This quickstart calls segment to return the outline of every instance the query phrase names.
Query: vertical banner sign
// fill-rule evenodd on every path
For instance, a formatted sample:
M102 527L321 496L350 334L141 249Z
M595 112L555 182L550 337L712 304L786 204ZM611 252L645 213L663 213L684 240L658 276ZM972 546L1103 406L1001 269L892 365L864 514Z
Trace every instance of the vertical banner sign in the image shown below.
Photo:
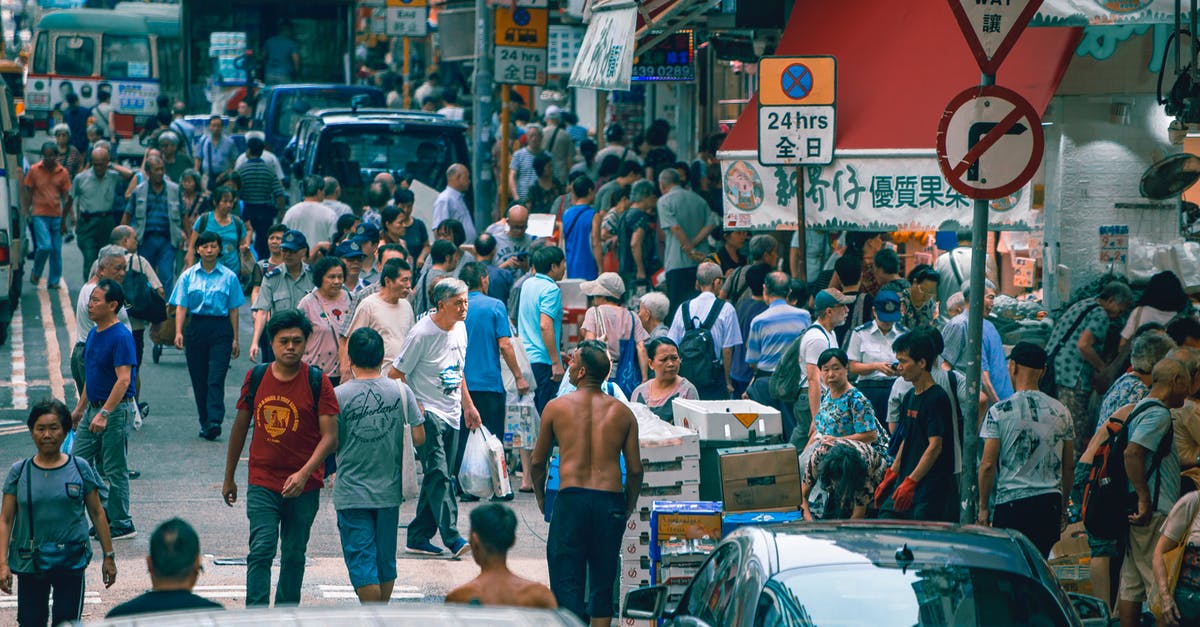
M495 60L494 77L497 82L509 84L545 85L548 67L548 11L545 0L517 0L510 5L495 8L494 56Z
M763 57L759 63L760 81L758 115L759 138L758 143L759 162L764 165L828 165L833 161L836 115L836 59L831 56L812 56L808 57Z
M983 74L994 75L1001 64L1041 5L1043 0L949 0L950 5Z
M390 36L417 37L424 37L427 33L427 0L386 0L386 34Z

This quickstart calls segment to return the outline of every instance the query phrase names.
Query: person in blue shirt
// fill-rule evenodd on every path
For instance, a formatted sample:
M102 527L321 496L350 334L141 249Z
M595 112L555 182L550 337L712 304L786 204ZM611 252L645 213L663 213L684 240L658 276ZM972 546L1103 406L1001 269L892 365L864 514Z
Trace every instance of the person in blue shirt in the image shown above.
M1007 360L999 333L994 324L987 319L991 312L995 297L995 285L988 279L982 291L983 319L982 346L982 374L981 389L986 394L989 404L1008 399L1014 392L1013 385L1008 372ZM970 299L976 294L969 284L964 284L962 291L964 302L969 307L950 321L942 332L945 346L943 358L955 369L965 373L967 358L967 329Z
M524 281L520 288L517 322L518 331L529 359L536 382L535 406L540 415L546 404L552 399L564 374L564 370L559 352L563 315L561 291L557 283L565 275L566 263L562 249L554 246L545 246L532 252L531 261L535 274Z
M218 261L221 251L221 238L216 232L206 231L196 235L194 252L201 260L183 272L172 292L169 303L175 306L175 347L186 351L186 359L195 398L200 426L199 436L211 442L220 436L225 411L224 402L225 380L231 358L239 356L238 333L238 309L245 300L237 275ZM185 333L184 325L190 312L191 318Z
M506 410L506 396L500 363L502 358L514 376L518 393L523 396L530 392L530 385L522 374L512 342L512 334L506 306L501 300L487 296L489 278L487 266L480 262L469 262L460 271L459 278L466 283L468 290L468 310L465 322L468 338L464 371L466 382L484 425L490 432L502 438L504 433ZM462 460L468 438L460 436L457 457L454 464L455 476ZM463 500L473 500L464 493Z
M602 264L601 260L602 250L600 232L601 217L590 204L595 196L595 186L587 176L578 176L571 185L573 205L564 212L561 221L564 246L567 264L565 273L568 278L590 281L596 279Z

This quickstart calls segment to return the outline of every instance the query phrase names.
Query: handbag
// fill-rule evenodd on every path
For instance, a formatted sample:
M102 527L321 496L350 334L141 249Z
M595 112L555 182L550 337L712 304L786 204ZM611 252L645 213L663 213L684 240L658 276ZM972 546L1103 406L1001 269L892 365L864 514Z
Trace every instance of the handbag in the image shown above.
M38 543L34 537L34 520L32 490L32 469L27 473L26 486L28 526L30 536L28 546L18 550L22 557L28 558L35 572L66 571L78 571L86 568L91 558L89 540L61 542L46 542ZM75 456L69 454L69 458L82 478L78 460ZM32 466L32 459L26 459L25 467Z
M1164 553L1163 558L1167 578L1166 585L1166 591L1173 595L1176 587L1181 570L1184 553L1187 545L1186 541L1200 513L1200 503L1196 504L1196 509L1191 518L1191 522L1185 529L1184 536L1176 547L1170 551ZM1157 617L1162 617L1162 611L1159 595L1154 595L1151 604L1151 611Z
M127 312L131 318L143 320L152 324L167 320L166 301L162 295L151 286L145 273L131 268L126 274L122 287L126 297L127 305ZM140 255L136 257L140 268L145 261ZM129 255L131 261L135 256Z

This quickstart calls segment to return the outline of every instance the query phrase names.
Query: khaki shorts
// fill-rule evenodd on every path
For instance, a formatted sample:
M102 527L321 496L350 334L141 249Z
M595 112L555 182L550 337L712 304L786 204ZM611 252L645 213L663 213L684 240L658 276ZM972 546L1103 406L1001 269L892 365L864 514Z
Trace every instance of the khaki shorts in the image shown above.
M1120 573L1119 600L1140 603L1147 600L1149 591L1155 587L1152 563L1153 554L1166 515L1160 512L1155 512L1147 526L1131 526L1123 564Z

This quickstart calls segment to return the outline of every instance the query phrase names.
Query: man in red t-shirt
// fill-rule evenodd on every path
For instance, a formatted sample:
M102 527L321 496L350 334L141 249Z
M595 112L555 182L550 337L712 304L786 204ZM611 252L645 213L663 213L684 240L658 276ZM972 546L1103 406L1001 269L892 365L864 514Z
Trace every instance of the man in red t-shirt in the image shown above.
M276 360L265 367L254 395L249 391L252 372L248 372L237 407L238 411L230 436L222 495L231 508L237 499L237 485L234 478L252 417L255 425L248 462L247 512L250 530L247 563L246 606L267 606L270 598L270 573L277 543L281 543L280 570L274 605L299 605L309 533L319 507L319 491L323 483L323 462L337 447L337 416L340 411L330 379L322 373L319 400L313 398L308 365L301 361L312 326L308 319L294 308L278 312L266 325Z
M53 290L59 287L62 270L62 236L69 231L69 223L74 221L70 196L71 177L67 169L58 163L58 151L55 142L46 142L42 147L42 160L30 168L24 179L23 212L32 227L35 241L35 259L31 277L32 284L37 284L48 259L50 268L47 287Z

